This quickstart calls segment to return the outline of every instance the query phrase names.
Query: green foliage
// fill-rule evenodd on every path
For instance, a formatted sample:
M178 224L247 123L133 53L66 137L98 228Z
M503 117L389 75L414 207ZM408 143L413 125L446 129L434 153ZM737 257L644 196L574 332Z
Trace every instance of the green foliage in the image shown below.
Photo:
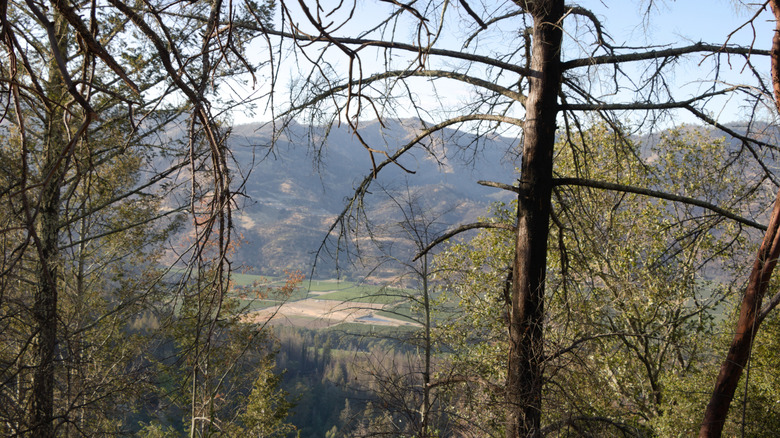
M754 345L748 368L741 378L731 409L724 428L723 436L770 437L775 436L780 427L780 407L777 389L780 384L780 373L777 368L780 333L780 317L773 311L762 324ZM720 331L714 338L712 344L721 347L712 349L713 353L709 368L691 369L671 375L665 383L669 397L669 405L673 407L673 415L665 415L656 419L654 423L659 434L665 436L688 436L697 434L702 417L702 408L709 402L710 391L714 384L717 370L720 364L718 360L725 356L727 347L733 338L733 325L738 307L734 305L735 311L730 312L719 324ZM770 290L777 288L778 280L773 278ZM733 301L737 302L738 295Z
M447 249L435 257L435 274L433 279L444 292L433 306L438 323L433 331L433 337L445 353L434 375L434 380L452 380L452 384L445 386L446 392L455 398L455 418L462 418L465 430L473 434L482 431L492 436L500 436L503 432L502 392L499 388L505 377L506 356L505 343L506 307L509 301L507 284L513 251L511 231L491 229L479 233L469 240L449 245ZM480 221L511 222L510 206L496 203L491 210L491 216Z
M139 435L149 438L177 438L181 436L181 432L177 430L172 426L164 426L159 422L155 421L151 423L146 425L139 431Z
M734 267L746 265L745 243L751 239L740 226L700 208L639 195L577 186L562 186L555 188L546 299L545 372L545 422L551 432L573 427L598 435L629 431L640 434L665 433L692 418L692 412L679 406L694 406L701 401L679 395L688 394L704 380L704 370L711 371L712 344L720 314L732 289L728 279L735 275ZM704 200L737 212L767 201L766 193L746 184L742 174L750 170L746 160L730 151L725 139L713 139L694 129L669 130L649 145L640 145L606 126L596 125L579 135L573 135L557 144L556 174L653 189ZM505 292L513 253L511 234L502 230L485 230L470 240L452 245L435 260L450 301L463 309L436 333L451 348L450 369L469 375L473 393L462 401L464 415L480 412L471 420L500 436L502 418L484 415L490 405L500 404L506 353L504 336L508 298ZM513 224L512 210L502 205L495 206L492 220Z
M590 373L600 377L592 383L612 391L612 397L586 397L576 388L560 402L568 408L613 418L636 428L668 411L664 381L668 375L704 366L708 351L707 345L714 332L714 317L729 288L707 270L723 272L724 265L732 260L734 244L743 238L737 227L698 209L640 195L612 193L583 188L561 188L557 195L556 211L560 225L553 229L551 243L560 250L552 255L549 338L551 353L577 346L550 364L557 374L580 373L570 363L587 357L585 374ZM750 189L739 184L745 163L730 158L724 140L706 138L696 131L672 131L664 134L649 151L642 151L628 140L610 139L610 131L597 127L586 133L583 144L564 146L559 162L566 162L566 153L588 148L583 161L611 164L603 167L586 167L581 171L584 177L642 187L650 187L695 198L715 200L721 205L729 205L748 196ZM648 157L638 164L633 158L643 154ZM713 169L720 169L718 177L713 179ZM617 143L619 148L598 146Z
M151 377L141 357L157 343L153 335L159 327L150 305L164 294L159 263L163 245L180 225L174 216L161 215L162 201L158 193L138 187L143 170L149 167L150 149L142 137L127 140L128 121L117 118L110 107L101 125L74 145L70 162L63 163L63 178L51 192L59 192L61 203L51 210L51 216L57 223L56 254L45 264L55 272L52 282L56 291L56 328L59 356L52 372L57 385L53 393L55 415L70 419L63 427L64 433L105 434L122 433L130 428L127 411L136 408L145 394L152 390ZM33 317L37 304L34 298L43 264L40 252L29 246L30 230L42 227L43 223L21 213L22 204L35 205L41 192L23 185L39 186L47 176L45 168L47 141L56 143L41 126L36 110L28 109L18 116L27 124L26 152L21 147L16 125L11 125L0 142L0 154L15 165L4 168L3 178L18 194L26 191L29 196L25 201L8 190L0 195L0 220L4 228L18 233L3 233L6 254L17 254L2 261L4 278L0 285L0 314L5 322L0 329L3 345L10 346L0 354L4 382L13 381L13 385L3 387L3 394L9 401L0 411L3 420L0 432L9 435L24 427L23 409L17 408L29 403L36 362L29 345L35 342L40 327ZM148 317L141 332L130 324L139 314ZM23 154L31 165L23 171ZM149 127L155 125L154 117L149 118Z
M744 432L744 436L753 437L770 437L780 430L780 395L777 390L780 386L780 369L777 365L780 358L780 317L775 309L764 321L754 343L754 347L748 370L744 373L731 412L730 419L733 424L732 428L724 430L724 435L738 435ZM776 290L779 282L775 280L769 290Z
M285 437L295 430L294 426L286 422L289 410L295 405L287 400L287 393L279 388L282 376L274 373L273 358L267 355L257 366L260 370L259 374L248 397L245 410L239 417L244 427L237 433L244 436L275 437Z
M336 436L352 436L347 432L355 414L362 406L360 400L364 400L368 395L354 386L358 376L355 372L354 363L365 354L367 341L364 337L351 335L331 330L321 330L317 331L295 328L279 328L276 332L279 342L279 351L276 357L277 367L285 370L281 386L296 402L296 406L291 409L290 422L295 425L301 436L323 436L335 427L338 432ZM353 401L352 408L344 409Z
M160 333L170 351L162 350L154 352L147 358L157 368L159 399L169 408L164 412L145 412L143 420L147 428L166 423L171 412L180 412L179 418L170 425L181 433L187 431L198 436L241 436L249 433L258 436L284 436L293 428L284 421L292 404L287 401L287 393L278 388L280 377L274 375L273 356L273 341L262 327L242 321L246 308L240 300L225 295L217 307L212 300L220 296L211 290L201 291L202 285L196 277L192 281L177 280L185 286L179 291L176 305L169 306L167 319ZM299 285L300 277L293 272L282 287L289 293Z

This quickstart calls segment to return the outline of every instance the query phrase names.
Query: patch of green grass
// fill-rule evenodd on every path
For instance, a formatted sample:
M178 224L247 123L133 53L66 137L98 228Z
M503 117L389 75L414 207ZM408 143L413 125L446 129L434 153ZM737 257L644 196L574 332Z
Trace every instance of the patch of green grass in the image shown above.
M270 300L297 301L308 297L308 292L305 288L305 283L294 290L289 297L280 292L280 288L286 285L286 279L275 277L246 274L232 274L231 278L233 283L232 290L233 294L241 299L248 299L240 297L257 298L258 294L263 299Z
M272 301L277 303L283 301L297 301L307 298L308 292L302 288L296 288L289 296L285 293L282 293L279 289L273 288L268 289L264 288L259 289L260 294L258 297L258 291L250 287L246 287L233 290L233 296L241 300L265 300Z
M377 315L398 320L406 322L418 323L412 317L411 303L405 302L400 304L386 310L380 310L376 312L376 316Z
M371 291L362 291L346 290L344 291L339 291L317 296L317 299L362 303L383 304L391 304L397 302L400 298L386 295L380 293L376 294L372 294Z
M353 282L346 281L330 280L310 280L312 281L305 280L302 286L309 288L310 291L314 292L337 291L350 289L356 286Z
M387 304L395 303L404 300L405 293L402 289L388 288L384 288L380 286L374 286L360 285L316 296L320 299L341 301L348 301L372 303Z
M239 301L241 308L245 309L245 312L251 312L271 307L280 304L278 301L270 300L241 300Z
M234 286L246 286L251 285L256 282L260 285L270 285L279 286L283 284L283 281L279 278L269 276L237 273L231 273L231 279Z

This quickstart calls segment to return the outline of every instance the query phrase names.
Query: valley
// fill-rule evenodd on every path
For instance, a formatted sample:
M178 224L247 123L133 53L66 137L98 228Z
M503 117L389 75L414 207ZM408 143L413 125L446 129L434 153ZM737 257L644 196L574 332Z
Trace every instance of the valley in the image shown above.
M347 281L327 280L304 281L291 293L282 295L280 291L285 282L277 278L246 274L236 274L236 280L232 292L246 313L244 318L246 322L263 325L296 327L310 329L332 328L341 324L360 324L390 327L419 327L419 324L399 315L391 316L395 308L404 303L406 291L374 285L363 285Z

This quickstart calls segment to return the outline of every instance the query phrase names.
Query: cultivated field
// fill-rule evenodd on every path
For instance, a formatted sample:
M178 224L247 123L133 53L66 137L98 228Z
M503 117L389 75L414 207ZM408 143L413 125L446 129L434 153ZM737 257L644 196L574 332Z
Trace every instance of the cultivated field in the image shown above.
M392 326L404 326L412 325L412 323L377 314L381 310L388 304L366 303L351 301L338 301L309 298L297 301L289 302L249 313L248 317L251 321L261 323L269 320L273 324L304 326L311 328L322 328L344 323L364 323L373 325Z
M386 310L394 308L400 302L399 289L384 289L378 286L358 285L348 282L324 281L306 282L288 298L267 296L260 302L251 298L251 293L240 292L240 299L244 300L249 310L246 317L248 321L277 325L296 326L311 328L326 328L345 323L354 323L370 325L399 327L417 325L412 322L392 317ZM243 274L237 283L241 286L248 285L255 281L251 275ZM276 284L270 277L259 277L263 285Z

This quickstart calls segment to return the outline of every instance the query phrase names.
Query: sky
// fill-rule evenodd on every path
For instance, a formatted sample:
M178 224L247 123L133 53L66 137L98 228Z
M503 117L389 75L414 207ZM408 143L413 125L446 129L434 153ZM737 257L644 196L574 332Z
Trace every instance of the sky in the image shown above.
M587 0L579 4L590 9L602 18L615 43L636 46L647 44L662 46L680 46L697 42L722 44L729 38L729 43L743 45L753 44L758 49L770 49L774 28L773 16L768 9L761 12L752 25L736 30L751 19L757 10L754 2L751 7L734 0L719 0L705 1L697 0L653 1L650 15L644 17L636 12L647 10L648 1L611 1ZM679 89L676 98L681 99L692 96L700 87L710 85L700 81L709 74L707 62L699 63L699 56L675 69L674 82ZM708 107L715 118L722 122L742 121L745 116L740 101L721 99L710 103ZM745 63L738 57L732 57L729 65L724 65L720 78L724 83L737 84L743 83L748 72L744 71ZM768 57L757 57L752 60L768 78L770 63ZM681 111L673 123L698 123L694 116L687 112Z
M722 0L703 1L699 0L653 1L648 16L645 12L650 4L647 0L585 0L576 3L594 12L601 20L614 45L639 46L651 45L660 46L680 46L698 42L722 44L731 32L749 20L755 11L755 6L745 6L736 1ZM771 14L767 9L754 22L755 36L753 27L747 26L732 36L730 42L737 44L749 44L755 38L755 48L769 49L774 25ZM675 70L673 79L678 99L694 94L701 85L700 80L707 72L707 64L695 61L683 64ZM741 119L740 102L724 100L712 103L710 107L715 117L724 122L728 122ZM373 20L382 15L381 6L375 7L375 1L357 1L359 6L353 19L356 26ZM270 118L270 113L259 107L253 112L239 106L232 116L235 123L246 123ZM734 57L720 78L728 83L739 83L744 77L744 62ZM453 101L469 97L469 90L453 83L438 86L438 96ZM295 73L294 63L291 58L279 70L281 74L279 90L285 90ZM253 90L249 87L236 87L236 94L244 97L253 92L260 94L266 90L261 79L260 85ZM445 32L440 41L445 46L456 48L461 42L449 39L453 35ZM421 99L434 99L423 81L418 81ZM694 122L693 116L681 113L676 123ZM761 59L756 62L764 72L769 72L769 59ZM488 41L496 46L496 50L502 50L501 41ZM286 102L284 94L277 96L277 104ZM266 49L258 49L259 56L267 55ZM347 27L344 33L354 33L353 28ZM366 61L366 67L371 68L370 56ZM568 44L575 44L570 35ZM476 4L478 0L469 0Z
M705 2L698 0L657 1L652 4L649 20L645 20L638 13L647 10L648 1L610 1L606 7L602 1L589 0L579 3L602 17L617 43L623 39L637 41L647 40L659 44L686 41L721 41L738 26L748 20L755 8L741 5L737 2L726 0L713 0ZM763 48L768 48L771 37L771 13L766 10L756 24L762 26L756 30L766 36L763 40ZM748 31L741 31L737 37L740 42L747 42ZM649 21L649 26L644 26L642 21Z

